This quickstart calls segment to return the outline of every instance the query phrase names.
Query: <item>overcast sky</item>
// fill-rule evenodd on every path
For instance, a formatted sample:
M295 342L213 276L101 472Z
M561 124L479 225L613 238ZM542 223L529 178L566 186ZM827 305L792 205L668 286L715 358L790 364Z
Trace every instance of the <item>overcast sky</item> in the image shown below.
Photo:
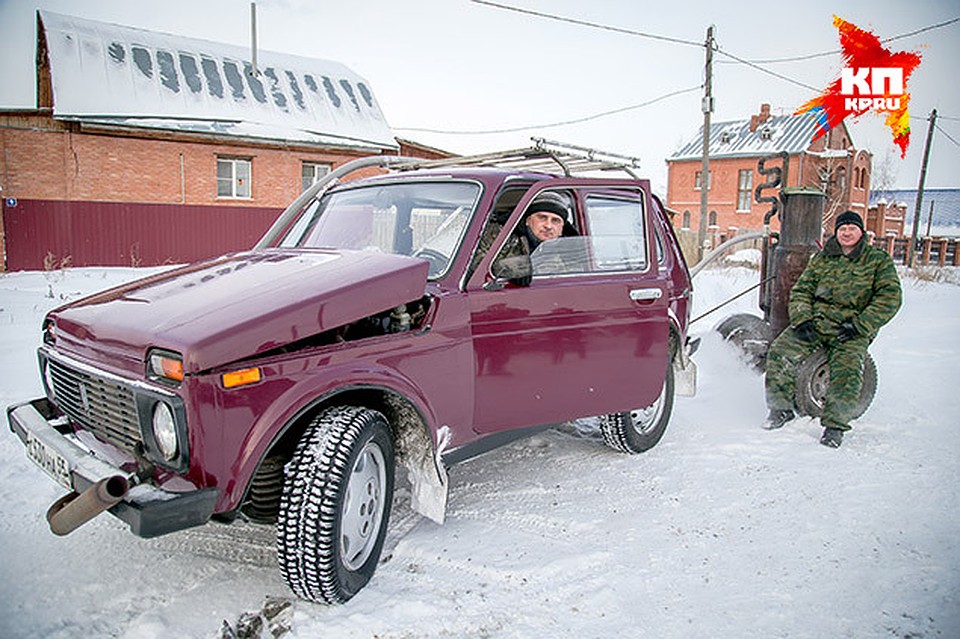
M665 158L696 134L702 123L701 105L706 29L714 24L717 46L714 70L715 122L748 118L768 102L774 114L791 113L838 77L841 64L838 52L839 40L831 18L835 14L883 38L901 36L960 17L960 0L880 0L840 1L808 0L797 4L701 0L657 3L645 0L495 0L501 4L610 28L599 28L516 12L468 0L368 0L358 3L329 0L257 0L258 43L261 49L342 62L368 81L396 135L455 152L470 153L525 146L536 136L637 157L659 191L666 192ZM100 21L245 46L250 44L250 1L241 0L0 0L0 108L35 107L35 10L39 8ZM902 161L881 116L868 115L847 123L856 146L873 151L875 166L889 158L899 188L917 188L930 110L938 109L926 187L960 187L960 21L887 43L892 50L920 51L924 59L909 84L912 133L907 158ZM752 61L789 58L794 60L759 64L783 79L733 59Z

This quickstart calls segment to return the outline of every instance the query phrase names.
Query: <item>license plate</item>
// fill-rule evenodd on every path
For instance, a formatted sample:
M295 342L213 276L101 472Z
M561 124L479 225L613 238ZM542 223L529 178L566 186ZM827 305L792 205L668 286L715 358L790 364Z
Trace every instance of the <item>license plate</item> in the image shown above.
M66 488L72 490L69 464L64 456L31 433L27 433L26 449L27 456L56 481Z

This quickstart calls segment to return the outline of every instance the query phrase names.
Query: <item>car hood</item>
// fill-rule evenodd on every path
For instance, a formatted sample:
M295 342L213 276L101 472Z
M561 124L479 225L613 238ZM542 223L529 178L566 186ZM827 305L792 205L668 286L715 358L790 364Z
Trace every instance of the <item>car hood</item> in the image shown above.
M50 315L56 323L57 341L65 348L138 362L141 367L148 349L156 346L183 354L185 373L194 373L268 351L421 297L427 281L428 263L421 259L367 251L271 250L234 254L167 272L100 293L57 309Z

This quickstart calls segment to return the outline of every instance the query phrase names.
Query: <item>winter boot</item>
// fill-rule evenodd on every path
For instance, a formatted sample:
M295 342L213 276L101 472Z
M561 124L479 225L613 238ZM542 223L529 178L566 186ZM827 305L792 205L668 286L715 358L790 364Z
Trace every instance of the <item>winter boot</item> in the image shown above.
M795 417L794 411L790 409L771 409L767 417L763 427L767 430L774 430L780 428Z
M820 442L823 445L832 448L838 448L841 446L844 434L844 431L838 428L826 427L823 432Z

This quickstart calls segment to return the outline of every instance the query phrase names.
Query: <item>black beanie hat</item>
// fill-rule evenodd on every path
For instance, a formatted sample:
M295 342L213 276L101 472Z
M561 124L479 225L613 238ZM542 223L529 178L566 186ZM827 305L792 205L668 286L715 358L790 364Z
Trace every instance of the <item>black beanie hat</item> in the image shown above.
M552 213L562 218L565 223L569 223L569 210L559 203L548 199L541 200L535 201L529 207L527 215L529 215L535 212L547 212Z
M852 224L858 227L861 231L865 231L863 221L860 215L852 211L848 210L836 217L835 226L835 232L841 226L847 224Z

